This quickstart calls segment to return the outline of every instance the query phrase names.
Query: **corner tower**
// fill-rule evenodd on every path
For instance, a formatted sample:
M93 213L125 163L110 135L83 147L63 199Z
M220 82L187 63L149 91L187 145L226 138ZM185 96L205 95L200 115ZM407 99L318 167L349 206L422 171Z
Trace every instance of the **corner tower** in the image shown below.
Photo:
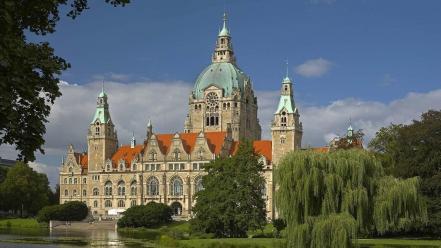
M103 88L97 99L97 104L95 113L92 121L89 126L88 134L87 138L88 142L88 157L89 171L92 172L101 171L104 167L105 160L111 157L115 152L117 148L118 144L117 133L111 120L109 110L109 106L107 100L107 94L105 93Z
M293 93L293 84L288 74L288 69L287 74L282 83L280 100L271 125L272 147L272 156L274 165L277 165L281 158L288 152L300 149L303 131L302 124L299 119L300 116L298 110L295 105Z
M189 112L185 124L185 132L198 132L227 131L227 127L231 125L233 140L239 140L244 138L252 140L257 140L261 138L261 129L257 115L257 99L254 94L250 77L243 72L237 65L232 43L232 39L227 24L227 15L224 14L222 28L218 34L215 48L212 57L212 63L202 71L196 80L193 90L189 98Z

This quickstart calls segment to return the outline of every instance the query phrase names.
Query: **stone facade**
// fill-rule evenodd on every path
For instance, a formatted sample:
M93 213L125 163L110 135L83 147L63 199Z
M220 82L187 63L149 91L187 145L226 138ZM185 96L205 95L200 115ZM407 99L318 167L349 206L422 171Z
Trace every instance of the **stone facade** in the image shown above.
M219 33L211 64L200 74L189 97L189 111L185 121L183 133L155 134L152 123L148 123L144 143L137 145L134 137L129 145L118 146L117 132L111 119L106 93L102 90L98 97L94 118L90 124L87 137L88 147L87 153L76 153L72 145L68 146L67 155L61 166L60 173L60 203L75 200L85 202L94 216L111 217L131 206L145 204L151 201L164 203L171 206L177 218L192 218L192 209L196 200L194 196L197 191L203 189L201 178L204 174L203 165L217 158L233 155L237 149L239 140L245 138L252 141L255 151L260 154L266 186L264 194L268 219L274 218L275 212L273 197L275 186L273 182L273 168L284 154L290 151L300 149L302 136L302 126L299 120L298 110L295 106L293 96L292 83L288 76L283 80L280 102L275 113L271 129L272 140L261 140L261 129L257 115L257 99L254 95L250 78L238 68L225 18L222 29Z

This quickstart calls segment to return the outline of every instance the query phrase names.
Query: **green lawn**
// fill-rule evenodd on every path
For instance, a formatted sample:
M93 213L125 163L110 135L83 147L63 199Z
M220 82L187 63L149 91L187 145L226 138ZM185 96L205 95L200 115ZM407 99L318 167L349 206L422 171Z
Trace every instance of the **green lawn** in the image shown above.
M41 224L36 221L36 219L32 218L13 218L11 219L0 219L0 228L10 228L14 229L29 228L45 228L48 226L45 224Z
M211 247L216 248L274 248L283 247L284 241L283 239L261 238L251 239L253 238L233 238L231 239L200 239L180 240L179 244L187 248L207 248Z
M411 248L415 247L415 248L419 247L430 248L441 247L441 240L426 240L406 239L359 239L358 242L362 247L376 247L374 248L393 247Z

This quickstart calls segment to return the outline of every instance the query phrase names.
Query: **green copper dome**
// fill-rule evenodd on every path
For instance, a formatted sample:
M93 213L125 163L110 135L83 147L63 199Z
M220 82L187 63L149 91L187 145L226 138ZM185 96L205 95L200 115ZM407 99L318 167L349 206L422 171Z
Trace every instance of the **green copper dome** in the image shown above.
M208 87L212 85L216 86L224 90L224 96L230 96L234 89L237 89L243 92L245 86L245 82L248 80L248 76L243 72L235 65L231 63L225 62L219 63L213 63L204 69L197 79L194 86L193 94L196 99L200 99L204 97L204 90Z

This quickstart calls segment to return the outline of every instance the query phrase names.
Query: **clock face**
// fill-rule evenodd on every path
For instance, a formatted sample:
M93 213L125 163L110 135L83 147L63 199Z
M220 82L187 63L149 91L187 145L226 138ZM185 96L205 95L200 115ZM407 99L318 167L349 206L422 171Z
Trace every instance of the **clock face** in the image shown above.
M210 111L214 111L218 105L218 97L216 93L212 92L211 92L207 94L206 99L206 103L210 110Z

